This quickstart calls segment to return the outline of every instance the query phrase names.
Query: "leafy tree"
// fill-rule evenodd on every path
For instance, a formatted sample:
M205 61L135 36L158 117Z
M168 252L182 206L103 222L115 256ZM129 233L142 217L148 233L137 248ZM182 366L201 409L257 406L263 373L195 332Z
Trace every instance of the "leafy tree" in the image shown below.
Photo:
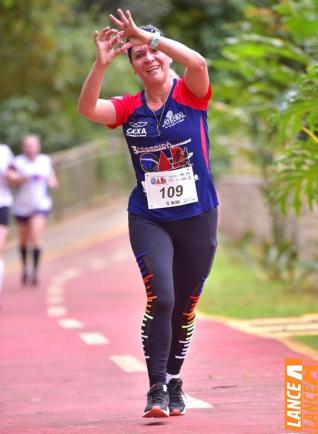
M137 24L146 24L150 22L155 25L158 25L162 17L170 13L172 8L171 0L162 0L159 2L152 2L150 5L149 0L120 0L116 1L110 0L81 0L78 5L78 9L82 11L91 11L97 20L103 15L104 22L108 22L108 15L111 13L116 15L117 8L120 8L124 10L129 9L132 13L136 20Z
M2 85L0 91L0 116L2 140L18 147L22 135L31 130L40 134L46 143L58 148L72 139L72 128L74 88L76 87L76 64L81 61L85 51L78 40L79 32L70 32L70 28L75 24L70 1L63 2L51 0L44 0L20 2L16 0L1 1L1 24L0 31L1 39L0 56L3 67L0 71L0 78Z
M284 278L281 263L292 277L296 266L303 266L296 249L297 241L287 231L286 219L279 213L278 202L286 211L290 203L289 194L294 193L292 203L298 211L306 194L311 204L318 202L317 173L317 88L317 69L315 57L317 53L318 41L316 27L318 15L318 3L314 0L308 0L301 2L286 0L278 2L269 0L261 2L246 2L244 19L232 26L233 35L225 41L221 59L214 61L214 65L223 73L222 80L218 82L218 97L222 102L216 105L223 117L222 125L228 124L226 128L228 133L235 133L240 139L237 143L237 148L257 166L264 180L262 191L269 208L272 221L272 239L264 243L261 261L265 269L276 271L274 276ZM244 134L250 137L249 145L245 145Z
M15 0L3 0L0 4L0 35L1 39L0 54L1 64L5 66L0 69L0 78L2 85L0 89L0 115L1 141L11 144L17 152L19 148L21 137L31 131L40 134L47 152L69 147L100 135L103 127L93 127L77 113L76 109L78 96L84 79L94 58L95 50L92 35L94 30L102 25L98 22L94 22L89 13L75 11L75 3L71 0L27 0L23 2ZM106 84L107 88L105 95L118 94L136 87L136 81L133 74L127 74L129 63L124 59L118 59L113 69L113 73L108 75Z
M316 92L317 86L317 69L315 65L318 43L316 24L318 16L318 3L314 0L299 2L292 0L285 0L278 3L274 1L263 1L261 6L255 6L255 2L246 2L245 19L233 27L233 36L227 40L222 52L224 59L214 62L219 70L223 72L223 81L219 83L220 89L221 109L231 120L231 127L236 126L242 128L250 134L252 147L244 150L256 164L257 163L266 182L265 193L268 199L280 200L281 206L286 207L289 193L294 192L293 206L299 210L304 192L311 204L318 201L316 178L314 174L317 169L316 153L314 149L318 121ZM307 136L306 141L298 139L300 130Z
M237 20L242 17L244 1L240 0L225 0L221 2L218 0L199 0L195 2L191 0L171 0L171 9L170 13L162 17L160 24L166 33L194 48L207 57L211 59L217 59L220 54L220 50L225 37L229 36L230 32L226 25ZM213 71L213 62L211 67Z
M287 206L292 197L292 203L297 213L299 214L301 207L305 204L305 197L310 208L313 209L314 204L318 204L318 134L318 68L315 64L307 67L306 72L299 77L286 95L280 111L274 118L277 123L281 138L285 145L281 156L276 160L277 171L274 178L276 187L273 192L273 200L279 200L282 208L285 213L287 212Z

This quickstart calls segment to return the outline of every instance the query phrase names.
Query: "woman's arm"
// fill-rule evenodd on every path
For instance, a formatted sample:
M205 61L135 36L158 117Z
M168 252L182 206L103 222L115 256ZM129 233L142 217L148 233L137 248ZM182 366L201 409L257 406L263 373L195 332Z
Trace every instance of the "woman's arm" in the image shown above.
M157 49L161 51L173 59L175 62L180 64L185 67L184 79L187 86L192 93L199 97L204 97L207 93L210 84L207 65L205 59L197 52L183 44L174 40L164 37L160 37L160 41ZM148 36L149 44L153 38L150 33L150 41Z
M122 32L106 27L100 33L96 31L94 35L95 44L97 49L97 54L95 62L84 83L81 92L78 103L78 110L82 115L95 122L105 124L113 124L116 120L116 114L114 106L109 100L101 99L99 97L105 73L107 69L117 55L125 52L127 44L123 43L121 38ZM113 48L115 44L120 44L119 48L115 49Z
M49 176L47 181L48 183L49 188L54 189L58 187L59 185L58 180L54 172L55 171L53 171L50 176Z
M184 66L185 68L184 78L187 86L191 91L193 93L199 97L204 97L207 93L210 84L207 65L205 59L197 52L183 44L174 40L164 37L160 37L160 41L157 49L164 53L176 62ZM119 19L110 14L110 18L114 24L118 27L134 46L146 44L149 45L153 38L154 34L139 28L134 22L128 9L125 13L119 8L118 11Z

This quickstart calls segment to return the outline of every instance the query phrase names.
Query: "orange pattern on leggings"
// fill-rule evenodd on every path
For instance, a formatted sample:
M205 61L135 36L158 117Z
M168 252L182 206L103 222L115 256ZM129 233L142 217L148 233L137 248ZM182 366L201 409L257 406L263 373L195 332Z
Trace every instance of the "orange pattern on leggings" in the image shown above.
M181 331L178 343L179 343L177 355L176 353L175 357L177 359L184 359L188 351L195 328L196 322L196 316L195 309L200 297L205 279L202 279L195 287L192 294L189 298L188 304L186 306L185 310L182 314L183 318Z
M151 280L155 275L149 272L149 265L145 254L137 255L137 262L139 266L143 279L146 291L147 301L144 315L142 321L141 328L141 332L142 342L145 358L149 360L149 346L148 342L149 338L149 331L151 322L153 319L154 302L158 297L152 293Z

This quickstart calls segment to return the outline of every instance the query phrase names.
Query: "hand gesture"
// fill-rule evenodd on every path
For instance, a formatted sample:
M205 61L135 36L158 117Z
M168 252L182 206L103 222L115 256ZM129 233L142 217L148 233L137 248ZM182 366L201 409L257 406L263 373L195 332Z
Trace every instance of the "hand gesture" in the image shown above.
M124 52L130 47L130 43L124 43L122 37L124 32L108 27L103 28L101 32L95 31L94 34L94 39L97 50L97 56L96 60L100 65L105 67L111 64L115 57ZM115 48L115 45L119 45L119 47Z
M127 9L125 13L120 9L117 10L119 18L117 18L111 14L109 15L110 19L116 27L117 27L124 37L129 39L130 47L139 45L148 44L151 38L151 34L150 34L144 30L140 29L135 23L133 19L129 10Z

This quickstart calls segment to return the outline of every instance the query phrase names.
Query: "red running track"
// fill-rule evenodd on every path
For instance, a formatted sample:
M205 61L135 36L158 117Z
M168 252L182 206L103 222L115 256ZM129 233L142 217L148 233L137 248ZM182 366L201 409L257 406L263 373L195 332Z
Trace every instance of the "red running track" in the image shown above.
M12 274L7 277L0 316L0 367L1 371L0 390L0 434L137 434L141 433L244 434L283 434L283 377L284 357L296 355L280 342L243 333L215 320L199 320L191 347L183 371L185 393L210 405L210 408L190 408L185 416L160 419L142 419L148 385L145 372L126 372L113 361L112 356L129 355L144 363L139 332L145 301L143 285L128 243L127 234L122 234L73 253L60 254L58 258L44 264L41 286L36 289L21 289L17 282L17 276ZM79 336L84 333L96 332L107 338L108 344L88 345ZM81 329L65 329L58 322L64 319L75 319L81 323ZM62 316L48 316L48 308L53 309Z

